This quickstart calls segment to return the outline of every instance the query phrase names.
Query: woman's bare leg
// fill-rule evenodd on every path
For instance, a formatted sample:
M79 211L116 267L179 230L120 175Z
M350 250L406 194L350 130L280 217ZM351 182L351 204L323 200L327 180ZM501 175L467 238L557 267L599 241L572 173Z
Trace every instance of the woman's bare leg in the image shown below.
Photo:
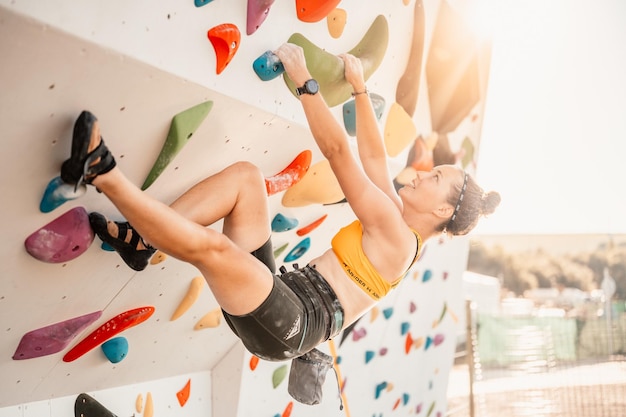
M118 167L93 179L93 184L104 193L147 242L176 258L191 263L199 269L206 279L216 299L222 308L231 314L238 315L249 313L261 304L272 289L273 278L268 268L249 253L264 244L270 235L267 200L263 175L251 164L241 161L194 186L169 207L144 193L126 178ZM205 227L224 217L224 234ZM96 142L90 148L96 147Z

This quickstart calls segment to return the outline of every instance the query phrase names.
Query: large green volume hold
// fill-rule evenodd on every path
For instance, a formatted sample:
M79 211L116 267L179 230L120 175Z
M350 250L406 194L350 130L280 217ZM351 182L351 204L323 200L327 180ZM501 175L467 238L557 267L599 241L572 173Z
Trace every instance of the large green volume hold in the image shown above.
M171 123L167 138L159 155L144 183L141 188L143 190L147 189L158 177L184 146L212 109L213 101L207 101L190 108L174 116Z

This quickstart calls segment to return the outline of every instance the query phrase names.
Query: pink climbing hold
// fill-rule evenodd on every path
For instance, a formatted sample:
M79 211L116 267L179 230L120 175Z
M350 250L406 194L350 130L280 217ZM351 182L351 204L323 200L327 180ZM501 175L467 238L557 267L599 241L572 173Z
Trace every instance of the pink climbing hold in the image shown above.
M102 315L102 311L97 311L92 313L70 319L37 329L24 334L13 356L13 360L21 360L34 358L53 354L61 351L81 332Z
M258 29L268 16L271 6L275 0L248 0L247 9L247 26L246 31L247 35L251 35Z
M75 207L51 222L42 227L26 238L25 243L26 251L35 258L41 261L51 263L59 263L71 260L79 256L86 251L94 240L94 234L91 228L86 210L82 207Z

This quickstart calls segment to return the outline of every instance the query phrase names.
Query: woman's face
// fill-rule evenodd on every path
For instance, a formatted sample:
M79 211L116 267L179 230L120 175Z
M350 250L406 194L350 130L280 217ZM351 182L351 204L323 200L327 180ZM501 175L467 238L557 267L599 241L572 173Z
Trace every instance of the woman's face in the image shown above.
M400 189L399 194L405 207L410 207L419 212L432 212L436 209L443 216L448 210L451 217L453 209L452 205L447 201L451 191L462 184L463 178L463 171L454 165L442 165L434 167L430 172L418 171L414 180Z

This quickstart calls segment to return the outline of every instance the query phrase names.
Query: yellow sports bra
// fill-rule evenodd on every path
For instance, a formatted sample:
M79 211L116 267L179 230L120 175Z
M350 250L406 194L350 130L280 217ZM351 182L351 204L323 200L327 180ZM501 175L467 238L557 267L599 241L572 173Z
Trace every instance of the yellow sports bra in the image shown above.
M363 232L361 222L358 219L340 230L333 238L331 244L333 251L339 260L347 275L374 300L378 300L386 295L391 289L396 287L405 276L406 272L392 283L390 283L383 278L371 263L364 253L362 245L362 236ZM407 271L411 268L418 258L422 247L422 243L420 235L414 230L412 230L416 237L417 241L417 248L415 256Z

